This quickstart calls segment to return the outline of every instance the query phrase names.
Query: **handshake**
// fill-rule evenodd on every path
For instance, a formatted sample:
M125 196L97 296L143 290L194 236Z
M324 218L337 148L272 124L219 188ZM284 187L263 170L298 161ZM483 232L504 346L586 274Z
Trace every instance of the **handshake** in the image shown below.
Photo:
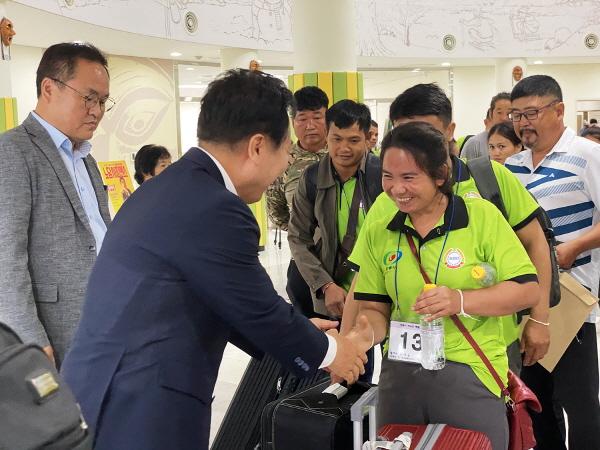
M326 368L332 375L336 379L342 379L351 384L357 381L359 375L364 373L364 365L367 361L366 352L373 346L374 340L374 331L366 316L362 315L358 317L355 327L344 336L340 335L336 329L330 329L325 333L335 339L337 344L337 350L335 358L331 364ZM322 329L326 327L319 327Z

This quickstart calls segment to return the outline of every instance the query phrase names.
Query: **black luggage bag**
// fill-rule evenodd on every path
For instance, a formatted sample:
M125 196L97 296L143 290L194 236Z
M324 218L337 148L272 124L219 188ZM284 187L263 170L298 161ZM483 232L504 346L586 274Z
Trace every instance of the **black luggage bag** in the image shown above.
M322 392L330 386L330 380L326 381L280 400L271 403L264 409L261 420L261 443L260 450L347 450L352 448L353 442L353 427L350 415L350 408L372 385L360 382L351 386L346 394L339 399L333 394ZM366 433L368 426L366 421L363 424Z
M211 446L211 450L252 450L260 448L261 431L260 426L261 414L266 405L275 400L305 389L330 377L325 371L318 371L316 375L306 378L298 378L284 368L272 357L266 355L261 359L252 358L242 378Z
M0 322L0 449L17 450L91 450L93 438L81 416L79 408L72 393L61 379L52 363L40 347L32 344L24 344L10 328Z

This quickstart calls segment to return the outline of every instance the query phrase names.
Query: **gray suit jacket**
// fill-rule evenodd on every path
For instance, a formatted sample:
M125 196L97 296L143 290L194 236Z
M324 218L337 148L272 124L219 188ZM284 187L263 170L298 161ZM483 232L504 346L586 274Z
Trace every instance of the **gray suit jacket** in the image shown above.
M43 346L52 345L59 363L64 357L78 322L89 274L96 258L96 245L86 214L71 178L57 149L48 133L33 116L29 115L22 125L0 135L0 320L13 328L25 342L31 342ZM95 161L90 154L85 161L98 201L101 214L108 226L110 219L106 193Z

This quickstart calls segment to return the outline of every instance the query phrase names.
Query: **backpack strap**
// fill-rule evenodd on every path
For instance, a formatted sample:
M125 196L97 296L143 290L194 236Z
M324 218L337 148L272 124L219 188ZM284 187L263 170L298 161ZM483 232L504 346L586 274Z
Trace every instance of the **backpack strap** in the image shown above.
M369 182L373 180L381 180L382 176L382 172L380 159L375 155L369 153L366 157L365 170L365 176L360 179L360 183L357 183L362 191L365 212L367 212L375 201L378 196L383 192L381 182ZM306 187L307 197L311 204L315 204L317 191L317 178L319 170L320 162L317 162L308 167L305 172Z
M368 211L377 198L383 191L381 182L382 176L382 170L380 158L373 154L368 153L366 157L365 170L365 182L366 186L364 186L364 206L366 213Z
M482 156L471 160L466 163L470 173L473 178L481 196L495 205L505 218L509 218L503 201L498 183L494 172L493 171L492 164L488 156Z
M1 322L0 323L0 352L6 348L14 345L23 343L23 342L14 330L13 330L7 325Z
M470 139L475 136L473 135L466 135L460 146L459 150L459 154L461 153L465 145L469 139Z
M308 201L314 206L316 200L317 184L317 176L319 168L320 162L315 163L310 165L305 171L306 190Z

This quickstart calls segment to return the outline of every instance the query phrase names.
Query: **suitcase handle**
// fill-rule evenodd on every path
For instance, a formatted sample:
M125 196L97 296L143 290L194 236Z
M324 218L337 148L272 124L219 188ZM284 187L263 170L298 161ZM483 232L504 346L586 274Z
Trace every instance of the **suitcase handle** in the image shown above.
M374 443L376 440L377 427L376 420L376 407L378 403L378 387L372 387L365 393L351 406L350 413L351 419L353 423L354 450L361 450L363 445L363 419L365 415L369 415L369 441Z

